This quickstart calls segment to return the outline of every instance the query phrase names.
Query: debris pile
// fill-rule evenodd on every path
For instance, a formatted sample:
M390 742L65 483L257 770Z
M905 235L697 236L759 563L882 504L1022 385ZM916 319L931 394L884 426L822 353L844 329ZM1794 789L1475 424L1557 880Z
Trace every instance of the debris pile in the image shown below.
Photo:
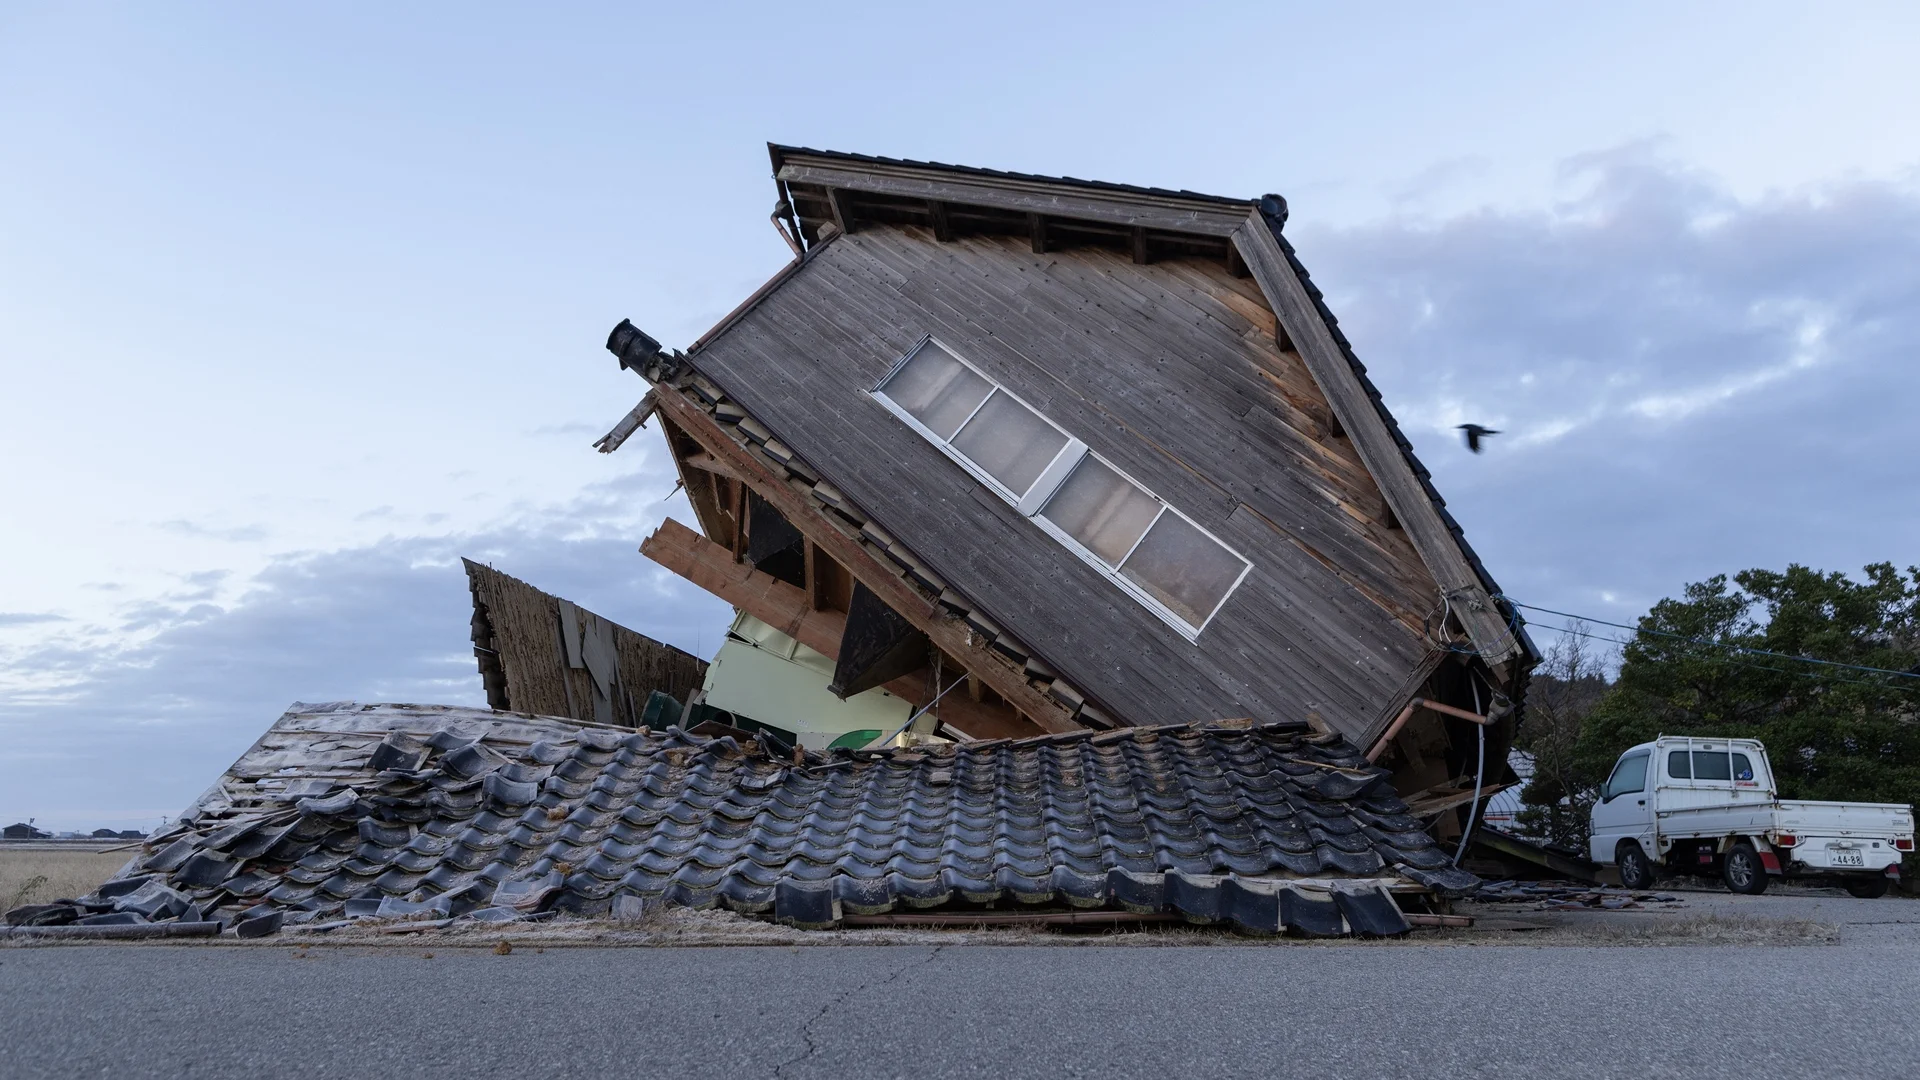
M1681 898L1669 894L1621 889L1567 881L1507 881L1482 883L1471 898L1486 903L1511 903L1530 904L1532 910L1617 910L1638 909L1645 903L1680 904Z
M1251 932L1398 934L1410 928L1392 894L1464 894L1478 879L1453 868L1385 780L1342 740L1298 724L1178 725L884 751L795 752L753 739L547 724L544 738L459 721L511 722L500 714L446 709L427 735L411 707L337 705L286 716L202 805L95 895L20 918L89 926L213 922L243 937L367 918L439 925L453 919L510 921L551 913L616 918L636 901L732 910L809 928L905 908L1111 908L1176 914ZM300 766L300 747L330 747L319 768Z

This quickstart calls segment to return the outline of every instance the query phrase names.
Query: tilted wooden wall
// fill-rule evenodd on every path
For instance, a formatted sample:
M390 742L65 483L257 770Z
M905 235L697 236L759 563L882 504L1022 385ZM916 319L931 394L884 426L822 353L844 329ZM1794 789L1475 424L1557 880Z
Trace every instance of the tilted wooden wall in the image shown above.
M474 602L472 635L489 704L497 709L636 727L649 695L656 689L684 701L702 685L707 664L698 658L626 628L516 578L470 560L464 561Z
M1203 260L1173 259L1144 266L1097 248L1035 254L1016 238L976 236L940 241L920 227L875 226L835 239L692 354L691 362L919 557L1113 713L1137 724L1250 713L1264 720L1317 715L1364 744L1430 673L1432 646L1421 626L1439 592L1298 356L1275 340L1274 317L1255 285ZM884 411L865 392L924 332L933 334L1254 562L1254 571L1196 643L1185 641Z

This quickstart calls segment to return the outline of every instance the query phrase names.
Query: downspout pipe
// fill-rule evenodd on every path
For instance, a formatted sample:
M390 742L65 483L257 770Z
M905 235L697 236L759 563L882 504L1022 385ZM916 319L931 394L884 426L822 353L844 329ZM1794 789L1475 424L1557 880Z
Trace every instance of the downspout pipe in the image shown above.
M1452 864L1457 867L1463 857L1475 827L1484 780L1487 721L1483 720L1476 724L1478 739L1478 758L1473 799L1470 805L1469 816ZM1479 700L1478 685L1470 675L1469 680L1475 701L1476 713L1480 706Z

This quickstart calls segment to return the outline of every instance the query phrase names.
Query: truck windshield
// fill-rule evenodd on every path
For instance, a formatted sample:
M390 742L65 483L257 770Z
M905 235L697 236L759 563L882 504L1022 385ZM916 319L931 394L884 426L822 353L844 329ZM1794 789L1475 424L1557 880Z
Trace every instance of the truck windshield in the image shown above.
M1606 793L1608 798L1628 793L1641 792L1645 790L1645 778L1650 754L1643 752L1624 757L1617 765L1606 786Z

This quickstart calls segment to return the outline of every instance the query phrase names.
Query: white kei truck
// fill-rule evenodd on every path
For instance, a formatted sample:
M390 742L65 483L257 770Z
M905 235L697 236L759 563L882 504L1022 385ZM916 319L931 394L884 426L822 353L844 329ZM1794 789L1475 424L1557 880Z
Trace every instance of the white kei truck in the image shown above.
M1617 866L1622 884L1631 889L1651 888L1657 873L1718 875L1734 893L1760 894L1773 877L1836 882L1857 898L1880 897L1898 876L1900 860L1914 850L1915 822L1910 805L1779 799L1765 748L1756 740L1661 737L1623 752L1591 811L1590 857L1595 863Z

